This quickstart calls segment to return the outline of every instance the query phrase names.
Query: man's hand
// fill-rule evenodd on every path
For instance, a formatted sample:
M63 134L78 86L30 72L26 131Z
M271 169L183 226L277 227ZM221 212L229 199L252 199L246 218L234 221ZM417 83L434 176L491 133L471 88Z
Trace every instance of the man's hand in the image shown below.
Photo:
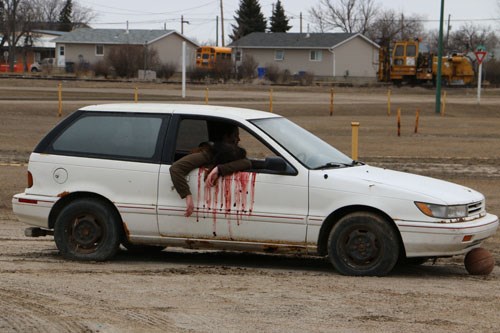
M213 168L207 177L205 181L205 185L209 187L210 187L214 186L217 181L219 173L218 167L217 166Z
M192 195L187 195L185 199L186 199L186 210L184 216L187 217L191 216L194 210L194 204L193 202Z

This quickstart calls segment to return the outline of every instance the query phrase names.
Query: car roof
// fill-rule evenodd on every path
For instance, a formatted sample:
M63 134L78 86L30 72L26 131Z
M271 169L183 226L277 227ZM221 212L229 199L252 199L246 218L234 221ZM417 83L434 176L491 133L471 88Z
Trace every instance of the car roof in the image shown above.
M84 111L121 112L131 112L136 113L140 112L149 113L174 114L179 114L200 115L221 117L236 120L244 120L282 117L272 113L250 109L233 107L209 105L183 104L142 103L119 103L117 104L105 104L85 106L79 110Z

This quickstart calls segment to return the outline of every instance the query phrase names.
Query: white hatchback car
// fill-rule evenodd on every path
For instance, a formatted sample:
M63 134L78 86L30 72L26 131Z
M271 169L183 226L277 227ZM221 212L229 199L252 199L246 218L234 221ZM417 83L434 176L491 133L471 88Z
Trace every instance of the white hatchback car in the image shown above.
M411 260L418 263L430 258L464 254L495 233L499 223L497 217L485 212L485 196L469 188L436 179L369 166L353 160L287 119L275 114L241 108L192 105L138 104L107 104L82 108L58 124L36 147L30 157L28 169L28 185L24 193L16 194L12 201L14 212L21 221L36 226L26 230L27 237L53 234L56 245L66 259L107 261L115 254L121 244L131 250L160 250L168 246L251 251L304 253L328 256L337 272L348 275L384 275L389 273L398 261ZM169 172L171 164L202 142L210 141L219 123L232 123L239 127L242 146L246 148L253 169L224 177L212 188L204 188L204 169L194 170L188 177L195 204L195 212L189 218L184 217L185 203L174 189Z

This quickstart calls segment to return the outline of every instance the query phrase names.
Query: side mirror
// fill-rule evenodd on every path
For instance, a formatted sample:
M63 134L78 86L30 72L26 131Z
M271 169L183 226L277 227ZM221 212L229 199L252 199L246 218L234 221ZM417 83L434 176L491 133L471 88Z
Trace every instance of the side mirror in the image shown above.
M274 156L270 157L266 157L265 160L264 165L265 163L264 169L270 170L278 172L283 172L287 170L287 164L285 160L281 157L277 156Z

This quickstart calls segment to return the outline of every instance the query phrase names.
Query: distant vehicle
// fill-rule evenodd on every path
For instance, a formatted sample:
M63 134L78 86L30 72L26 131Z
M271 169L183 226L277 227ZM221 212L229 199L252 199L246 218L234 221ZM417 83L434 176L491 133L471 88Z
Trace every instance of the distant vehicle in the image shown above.
M386 48L382 47L379 51L379 59L378 80L384 82L392 82L395 84L407 83L414 84L421 84L429 82L435 84L438 72L438 58L435 54L431 53L428 45L417 39L409 41L397 41L392 44L392 52ZM450 86L464 86L471 85L474 80L474 70L471 60L465 55L458 52L442 57L441 74L443 85Z
M62 256L72 260L102 261L112 258L121 244L129 250L160 251L167 247L203 248L278 253L303 253L328 257L336 270L345 275L387 275L400 260L417 264L432 258L465 254L493 235L498 227L498 217L486 212L484 195L467 187L432 178L370 166L352 159L288 119L272 113L232 107L164 104L132 104L90 105L75 112L59 124L44 137L31 154L27 172L28 185L24 192L14 195L12 202L13 211L21 221L36 226L25 230L26 236L35 237L52 234ZM213 187L205 187L205 168L193 169L187 180L192 191L195 208L193 215L185 217L185 202L174 189L169 170L174 161L188 154L201 143L214 141L221 123L236 125L253 168L222 177Z
M55 58L45 58L38 62L39 61L37 61L33 63L30 67L30 72L40 72L44 69L48 69L54 67L56 63L55 60Z
M231 48L227 47L202 46L197 49L196 54L196 67L199 68L209 69L213 69L217 63L231 60Z

